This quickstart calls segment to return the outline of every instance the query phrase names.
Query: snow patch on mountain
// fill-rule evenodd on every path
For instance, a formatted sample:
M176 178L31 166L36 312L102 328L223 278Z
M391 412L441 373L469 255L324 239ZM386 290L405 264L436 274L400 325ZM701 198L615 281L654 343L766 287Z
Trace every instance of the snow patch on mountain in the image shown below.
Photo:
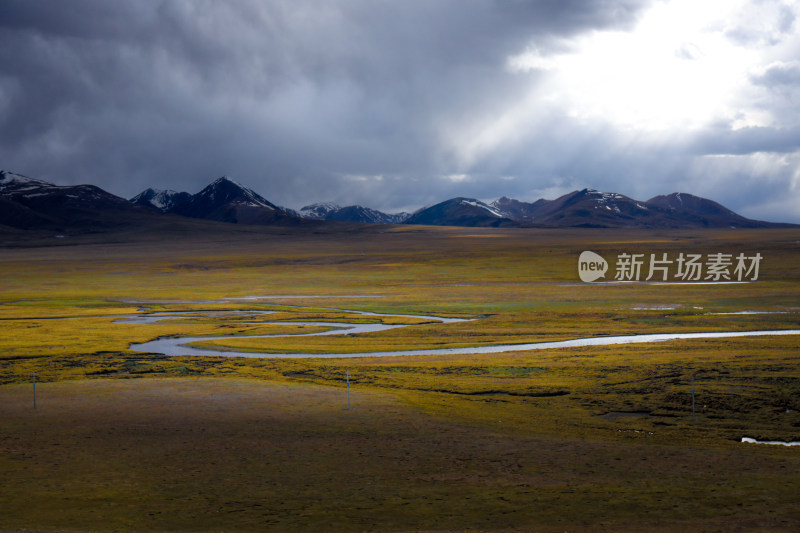
M27 190L32 190L44 187L59 187L56 185L51 183L10 172L4 170L0 170L0 191L12 190L21 192Z
M466 199L462 199L461 202L463 205L467 205L479 208L489 212L490 214L499 218L504 218L504 215L498 210L485 203L476 200Z

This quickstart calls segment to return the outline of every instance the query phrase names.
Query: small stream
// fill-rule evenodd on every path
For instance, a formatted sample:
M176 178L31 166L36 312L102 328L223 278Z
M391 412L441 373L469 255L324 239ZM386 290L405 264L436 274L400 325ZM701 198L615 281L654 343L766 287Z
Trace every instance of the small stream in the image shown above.
M741 441L743 443L763 444L770 445L793 446L800 446L800 441L792 441L788 442L784 441L761 441L751 438L747 437L743 437Z

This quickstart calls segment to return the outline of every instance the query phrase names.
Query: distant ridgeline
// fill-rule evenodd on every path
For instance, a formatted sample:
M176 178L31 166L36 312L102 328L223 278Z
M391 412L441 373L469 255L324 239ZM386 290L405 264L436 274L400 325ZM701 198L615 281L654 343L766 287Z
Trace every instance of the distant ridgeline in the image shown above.
M554 200L541 199L531 203L503 197L488 204L475 199L458 197L408 213L387 214L371 208L355 205L343 207L330 203L308 205L297 211L274 204L252 190L225 176L214 181L196 194L149 188L129 200L114 195L92 185L63 186L5 171L0 171L0 225L18 229L85 230L113 229L167 214L230 223L265 225L306 225L332 221L377 224L413 224L480 227L606 227L647 228L747 228L788 227L795 225L757 221L745 218L713 201L683 193L675 193L641 202L617 193L605 193L589 189L572 192Z

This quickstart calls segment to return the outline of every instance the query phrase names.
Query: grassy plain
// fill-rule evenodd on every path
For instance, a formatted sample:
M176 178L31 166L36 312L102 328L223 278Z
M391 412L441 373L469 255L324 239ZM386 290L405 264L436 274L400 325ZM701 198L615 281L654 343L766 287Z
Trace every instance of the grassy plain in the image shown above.
M129 351L129 344L162 336L293 333L298 325L270 326L259 322L377 320L340 309L476 319L452 324L419 324L419 319L384 317L379 320L416 325L377 333L347 336L227 340L220 344L239 350L334 353L503 344L639 333L800 328L800 230L712 230L670 231L343 227L322 231L210 225L201 237L175 227L157 237L143 233L31 240L12 235L2 244L0 299L0 529L81 530L234 530L317 531L496 530L500 531L793 530L800 528L799 449L739 443L742 436L773 440L800 440L800 349L797 336L730 338L474 355L291 359L165 356ZM728 285L586 285L577 280L577 256L585 249L611 258L620 253L762 253L759 282ZM117 324L116 318L146 311L220 311L213 317L187 316L155 324ZM352 409L345 410L344 376L351 374ZM31 372L37 375L38 406L32 410ZM233 315L237 310L274 311L268 315ZM692 416L691 380L695 379L696 413ZM262 300L225 300L268 295Z

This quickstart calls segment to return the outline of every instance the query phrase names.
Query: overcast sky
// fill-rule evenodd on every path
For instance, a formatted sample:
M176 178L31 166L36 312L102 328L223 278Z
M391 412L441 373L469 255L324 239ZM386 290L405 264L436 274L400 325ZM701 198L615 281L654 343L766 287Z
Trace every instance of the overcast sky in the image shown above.
M126 198L150 187L196 192L220 175L228 175L280 205L296 208L319 201L364 205L390 212L410 210L459 195L491 201L503 195L529 201L587 187L643 199L678 191L711 198L744 215L765 220L800 222L800 4L790 0L434 0L354 1L0 0L0 168L62 184L93 183Z

